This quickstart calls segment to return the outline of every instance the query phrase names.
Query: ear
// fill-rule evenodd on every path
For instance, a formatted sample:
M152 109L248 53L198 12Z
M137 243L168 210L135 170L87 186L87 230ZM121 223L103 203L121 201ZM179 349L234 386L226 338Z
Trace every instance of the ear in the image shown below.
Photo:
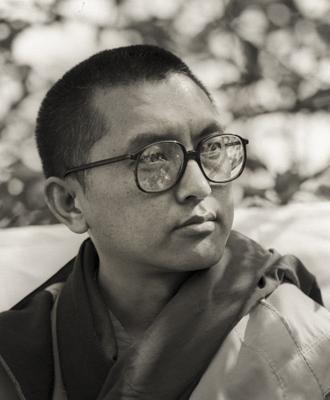
M48 206L57 219L68 227L72 231L76 233L83 233L88 230L88 226L78 200L74 189L64 180L57 177L51 177L46 180L45 187L45 199Z

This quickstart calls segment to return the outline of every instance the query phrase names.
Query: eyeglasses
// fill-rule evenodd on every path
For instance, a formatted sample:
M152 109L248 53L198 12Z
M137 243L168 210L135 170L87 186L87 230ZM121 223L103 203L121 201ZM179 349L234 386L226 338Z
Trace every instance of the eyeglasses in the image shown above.
M155 142L144 147L137 152L97 161L86 164L66 170L63 177L65 177L72 173L121 161L129 159L135 161L135 180L138 188L144 192L151 193L157 193L169 190L178 183L184 173L189 160L195 160L198 164L202 172L208 181L215 183L224 183L232 181L240 176L243 171L246 161L246 146L249 141L235 134L221 134L217 133L209 136L201 140L198 144L195 150L187 151L183 144L174 140L167 140Z

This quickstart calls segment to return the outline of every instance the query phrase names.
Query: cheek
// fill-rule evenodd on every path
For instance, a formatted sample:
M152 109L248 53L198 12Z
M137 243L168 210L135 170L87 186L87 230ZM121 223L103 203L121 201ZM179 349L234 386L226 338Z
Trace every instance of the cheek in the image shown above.
M161 206L161 203L158 202L148 201L145 199L139 199L135 198L132 202L128 202L121 205L122 209L122 214L124 217L125 224L129 225L133 227L139 232L143 233L145 237L151 237L155 233L164 230L166 222L168 215L166 208Z
M111 188L111 191L105 190L94 191L93 197L89 201L89 224L91 231L97 231L105 236L113 238L114 234L120 240L126 240L133 239L138 241L142 237L151 239L155 236L159 237L166 221L167 217L167 211L163 202L156 198L139 190L132 181L129 185L124 182L121 186Z
M229 184L218 186L214 186L212 190L213 190L213 195L220 207L224 221L226 226L231 228L233 222L234 210L233 192L231 183L227 183Z

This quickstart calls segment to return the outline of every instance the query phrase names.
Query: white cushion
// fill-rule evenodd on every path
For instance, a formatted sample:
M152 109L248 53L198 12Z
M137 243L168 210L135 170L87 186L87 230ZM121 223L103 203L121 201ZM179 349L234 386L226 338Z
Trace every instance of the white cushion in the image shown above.
M235 215L234 228L256 240L268 248L272 247L283 253L290 253L298 256L317 277L321 288L326 305L330 307L330 274L328 270L330 266L330 203L315 203L311 204L292 205L280 208L262 209L258 208L244 209L237 209ZM0 230L0 311L8 309L52 275L76 254L80 244L86 236L73 234L65 226L59 225L36 226L4 229Z
M16 228L11 228L0 230L0 311L10 308L27 294L36 288L56 272L69 260L76 254L81 243L86 236L74 234L67 228L63 225L50 225L48 226L32 226Z

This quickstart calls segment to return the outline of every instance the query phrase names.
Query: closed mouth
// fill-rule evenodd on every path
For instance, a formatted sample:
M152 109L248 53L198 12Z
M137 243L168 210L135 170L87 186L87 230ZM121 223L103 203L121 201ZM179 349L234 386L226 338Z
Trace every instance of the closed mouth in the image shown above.
M202 224L206 222L213 221L213 222L217 220L216 215L212 214L214 213L208 213L210 214L199 215L195 215L188 219L178 225L175 229L178 229L186 227L193 225L197 225Z

